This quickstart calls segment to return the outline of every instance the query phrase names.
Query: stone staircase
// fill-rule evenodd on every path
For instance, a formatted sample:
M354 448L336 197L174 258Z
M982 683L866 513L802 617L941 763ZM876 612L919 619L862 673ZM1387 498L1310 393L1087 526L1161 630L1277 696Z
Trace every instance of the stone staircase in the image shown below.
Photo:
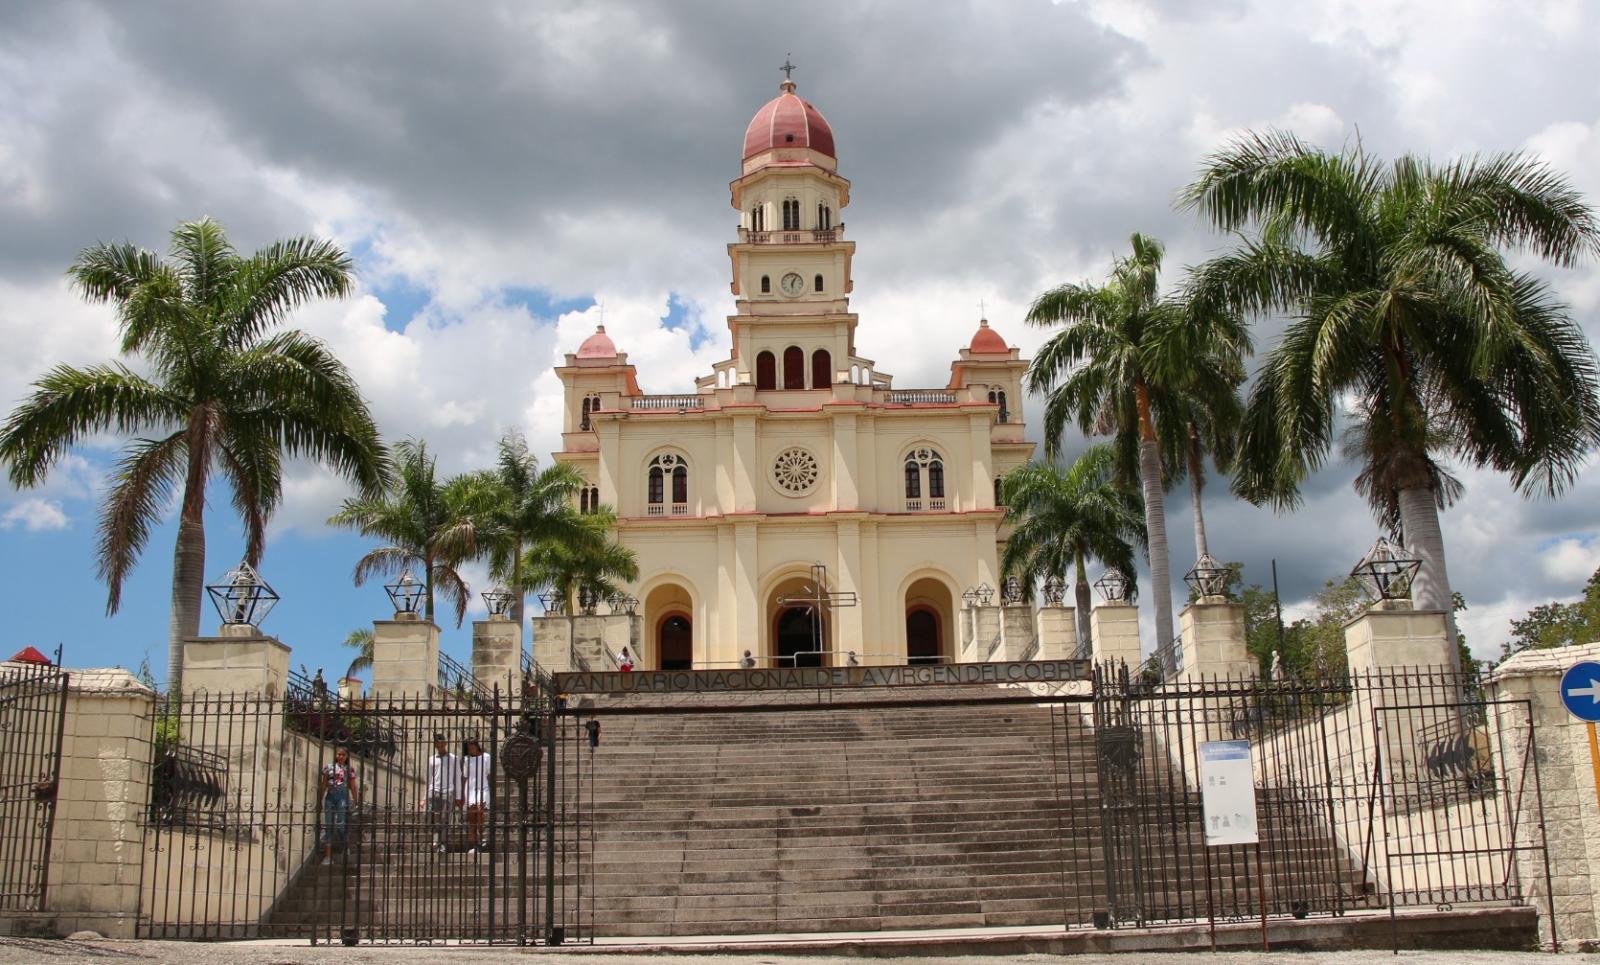
M1120 901L1110 898L1094 735L1085 705L1028 703L906 706L904 700L950 698L951 688L902 688L852 694L863 706L799 710L782 704L818 700L818 694L619 695L588 699L586 707L653 708L664 713L603 715L600 747L585 756L582 797L569 785L569 809L586 815L568 851L583 856L560 876L571 933L604 937L787 933L1042 925L1091 926L1096 912L1139 905L1153 918L1205 918L1208 900L1197 806L1170 804L1173 779L1161 753L1144 755L1145 786L1169 788L1160 801L1134 801L1116 838L1138 835L1143 845L1136 873L1118 858ZM419 938L486 933L493 867L495 935L514 938L517 857L507 839L496 856L433 855L420 845L427 831L389 822L364 848L369 866L312 867L277 903L263 934L293 935L360 922L365 937ZM1321 909L1334 894L1359 894L1359 875L1341 863L1302 894L1311 862L1329 863L1327 838L1298 831L1270 850L1265 871L1273 913L1286 913L1297 899ZM1247 860L1218 864L1211 876L1213 894L1250 895L1257 869ZM959 687L960 696L1019 694L1019 689ZM741 713L711 712L735 700L753 707ZM1268 840L1276 833L1271 816L1284 808L1265 807Z

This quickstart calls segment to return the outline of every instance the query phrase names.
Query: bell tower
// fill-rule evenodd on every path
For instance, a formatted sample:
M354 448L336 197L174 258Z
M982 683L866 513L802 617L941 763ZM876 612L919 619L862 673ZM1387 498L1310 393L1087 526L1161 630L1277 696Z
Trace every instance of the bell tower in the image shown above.
M730 184L731 204L739 212L738 239L728 246L737 314L729 317L738 382L754 384L758 390L828 389L835 381L848 381L856 318L848 309L854 243L845 240L842 210L849 202L849 181L839 175L832 130L817 108L799 97L787 63L779 95L756 112L745 133L741 176ZM797 379L794 358L804 359Z

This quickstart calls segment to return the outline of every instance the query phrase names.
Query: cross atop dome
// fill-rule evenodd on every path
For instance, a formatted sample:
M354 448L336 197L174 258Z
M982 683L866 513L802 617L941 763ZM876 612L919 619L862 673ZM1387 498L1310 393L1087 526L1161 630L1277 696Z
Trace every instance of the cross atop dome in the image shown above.
M786 62L779 69L784 72L786 81L792 81L792 71L797 67L792 64L789 59L791 55L786 53Z

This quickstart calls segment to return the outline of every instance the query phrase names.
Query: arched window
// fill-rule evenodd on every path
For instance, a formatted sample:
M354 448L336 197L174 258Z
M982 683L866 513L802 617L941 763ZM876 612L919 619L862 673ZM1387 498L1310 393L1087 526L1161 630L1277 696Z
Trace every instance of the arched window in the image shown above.
M770 276L766 275L762 275L760 282L760 289L761 293L771 293L771 283Z
M686 460L682 456L672 453L663 453L654 457L649 464L649 504L646 515L655 516L667 515L664 489L669 478L671 486L670 514L675 516L688 515L688 473Z
M587 396L583 398L581 405L581 415L579 427L580 431L588 431L591 427L590 421L591 405L591 398Z
M786 199L782 202L782 225L784 230L798 230L800 226L800 205L799 200L791 197Z
M783 368L783 388L788 389L805 389L805 357L803 349L796 346L790 346L784 351Z
M820 273L815 275L814 280L814 291L821 293L824 289L824 276Z
M1009 412L1007 402L1006 394L1003 390L997 391L999 409L998 416L999 423L1007 423L1009 419Z
M777 389L775 356L772 352L763 350L757 354L756 361L756 389L761 390L768 390Z
M750 216L750 230L759 232L765 230L764 205L758 205L751 209Z
M942 457L937 451L927 448L919 448L907 454L904 465L906 501L906 510L913 512L928 511L945 512L945 481ZM921 497L925 491L927 495L926 501Z
M1001 508L1004 504L1002 493L1003 489L1002 484L1002 477L997 476L994 480L994 505Z
M831 355L826 349L817 349L812 356L812 388L824 388L830 386L834 380L831 369Z
M591 512L598 512L600 508L600 495L598 487L591 487L590 492L590 498Z
M831 229L831 209L825 204L819 203L817 207L817 228L821 230L826 230Z
M584 514L588 514L592 512L590 500L590 489L585 487L580 490L580 512Z

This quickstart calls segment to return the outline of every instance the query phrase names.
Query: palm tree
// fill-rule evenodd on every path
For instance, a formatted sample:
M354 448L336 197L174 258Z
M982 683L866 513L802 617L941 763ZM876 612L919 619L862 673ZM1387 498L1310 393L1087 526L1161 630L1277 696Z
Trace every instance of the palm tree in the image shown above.
M168 691L175 700L182 690L182 641L198 634L205 568L204 510L208 483L215 473L225 480L245 530L245 560L255 566L263 553L267 522L282 497L281 458L306 457L319 461L370 493L387 480L387 457L365 402L347 369L322 342L297 330L272 332L293 309L314 298L344 296L352 283L349 257L332 242L303 237L281 240L246 257L236 253L217 221L181 222L171 234L170 259L128 243L95 245L82 250L67 273L75 289L89 301L114 303L121 333L120 353L141 356L151 374L146 378L118 361L82 369L60 365L34 383L34 393L12 413L0 433L0 455L15 486L39 485L64 451L82 439L110 430L136 437L116 463L101 511L97 551L98 576L108 584L107 614L119 610L122 586L175 493L182 488L172 581L168 653Z
M1230 473L1236 451L1237 437L1243 415L1238 389L1245 375L1242 359L1237 354L1224 352L1196 357L1188 367L1186 384L1176 395L1173 407L1181 424L1180 455L1175 464L1181 466L1189 484L1197 560L1210 555L1202 502L1207 457L1215 462L1220 471Z
M1159 241L1136 233L1131 237L1132 255L1117 258L1106 285L1064 284L1036 297L1026 319L1034 325L1064 327L1046 341L1029 367L1029 391L1048 393L1044 416L1047 455L1058 456L1067 424L1074 420L1084 433L1117 435L1125 453L1136 443L1138 473L1143 491L1145 523L1154 594L1157 646L1173 639L1171 583L1163 497L1165 480L1161 436L1163 424L1170 433L1181 423L1159 416L1186 385L1190 361L1208 355L1240 357L1249 350L1248 332L1235 314L1219 310L1200 310L1179 296L1162 296L1158 285L1163 248Z
M443 594L455 610L457 626L463 621L470 598L470 589L456 567L476 554L474 517L483 514L494 496L477 479L466 475L441 482L436 474L436 460L422 440L406 439L395 446L395 477L387 491L379 496L347 499L339 512L329 518L329 524L357 530L363 535L389 541L359 559L352 576L357 587L373 576L398 575L414 563L421 570L424 583L424 618L433 622L436 594Z
M1565 268L1600 250L1600 227L1578 193L1541 162L1517 153L1437 164L1407 154L1388 165L1354 147L1330 155L1285 133L1249 134L1210 158L1182 201L1223 231L1257 228L1234 251L1202 267L1194 297L1251 312L1290 314L1289 326L1264 366L1248 401L1235 489L1249 499L1285 507L1296 504L1299 484L1325 460L1340 422L1347 422L1346 446L1363 464L1357 487L1386 521L1395 521L1422 564L1411 590L1415 606L1452 613L1439 514L1456 492L1439 458L1450 456L1508 473L1523 493L1557 494L1574 481L1600 437L1600 375L1585 336L1539 279L1507 266L1503 248L1519 248Z
M352 630L341 643L356 651L356 655L351 661L344 676L348 678L373 666L375 638L374 630L369 627Z
M627 584L639 578L636 553L608 537L616 518L610 509L603 509L580 517L583 533L576 539L545 539L531 546L526 552L523 571L527 585L546 588L563 599L570 614L575 603L585 598L601 599L620 594Z
M492 577L503 582L514 593L510 616L519 626L523 626L525 593L537 587L523 577L525 547L545 541L576 543L589 534L571 500L587 484L581 473L570 465L557 463L541 470L522 435L512 430L500 439L497 467L478 474L478 483L489 490L488 509L475 521L477 547L489 557Z
M1086 566L1088 558L1097 558L1106 568L1119 570L1129 581L1131 593L1135 588L1136 573L1133 544L1144 539L1143 503L1137 493L1115 482L1113 449L1101 444L1087 450L1068 468L1056 463L1029 462L1003 477L1002 489L1008 522L1013 526L1002 555L1002 572L1019 577L1026 585L1073 571L1079 648L1086 651L1090 646L1090 589Z

